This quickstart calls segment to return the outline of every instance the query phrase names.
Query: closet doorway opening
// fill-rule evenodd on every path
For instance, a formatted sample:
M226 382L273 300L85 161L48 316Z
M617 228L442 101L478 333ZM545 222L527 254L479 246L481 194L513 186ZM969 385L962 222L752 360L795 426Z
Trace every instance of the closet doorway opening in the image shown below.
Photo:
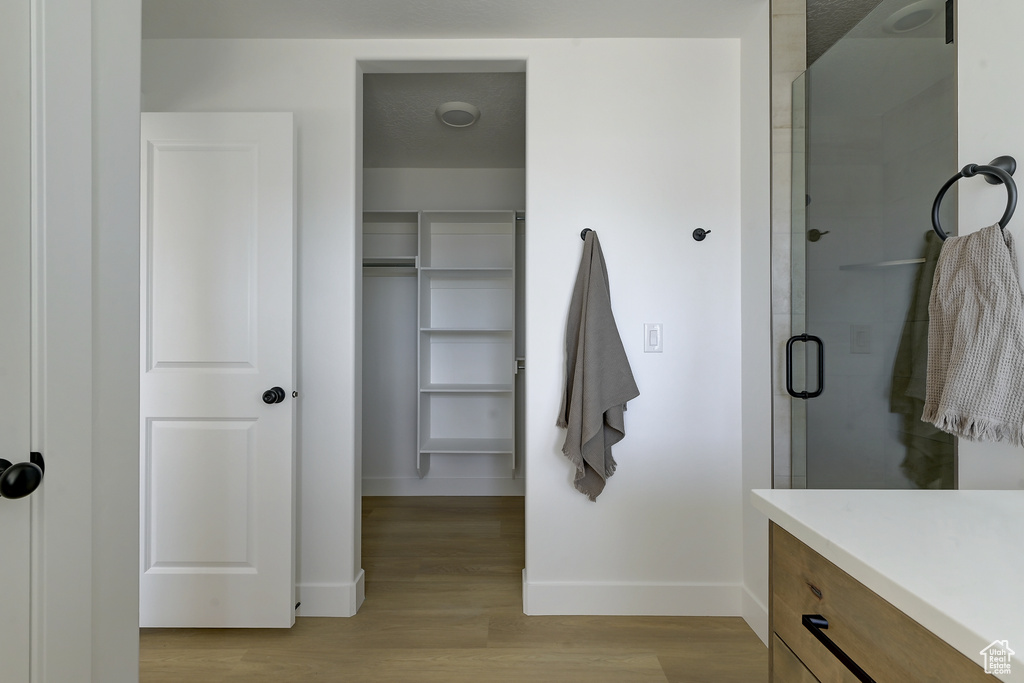
M526 75L524 62L377 62L360 64L358 136L362 144L360 231L362 260L358 400L361 410L361 430L362 566L366 573L366 608L373 609L375 593L416 601L416 595L449 579L455 587L492 583L499 591L521 590L521 569L525 566L523 420L525 385L525 117ZM466 608L470 595L450 602Z

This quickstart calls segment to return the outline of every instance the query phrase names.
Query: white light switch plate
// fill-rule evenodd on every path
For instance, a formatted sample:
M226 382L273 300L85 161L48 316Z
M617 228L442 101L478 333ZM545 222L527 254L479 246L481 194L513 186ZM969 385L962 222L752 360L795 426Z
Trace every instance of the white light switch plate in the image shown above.
M661 353L663 350L663 324L659 323L644 323L644 353Z
M851 325L851 353L856 354L871 354L871 344L872 330L870 325Z

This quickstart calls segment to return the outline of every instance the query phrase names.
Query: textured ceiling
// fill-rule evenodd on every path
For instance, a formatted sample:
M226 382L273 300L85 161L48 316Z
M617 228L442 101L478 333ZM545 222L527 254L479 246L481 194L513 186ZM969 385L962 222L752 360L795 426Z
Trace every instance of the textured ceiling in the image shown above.
M807 0L807 62L808 66L818 59L821 55L867 15L879 4L880 0ZM912 0L907 0L902 4L908 4Z
M144 38L560 38L620 37L739 37L765 2L762 0L525 0L142 0L142 34Z
M364 79L364 167L525 168L525 73L418 73L414 74L365 74ZM466 128L455 128L442 124L435 115L436 107L447 101L469 102L482 111L478 122Z

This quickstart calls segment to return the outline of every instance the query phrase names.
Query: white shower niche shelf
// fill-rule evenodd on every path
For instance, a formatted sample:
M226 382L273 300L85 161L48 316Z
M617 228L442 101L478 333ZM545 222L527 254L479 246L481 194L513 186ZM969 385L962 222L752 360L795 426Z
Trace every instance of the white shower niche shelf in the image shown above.
M462 212L423 212L419 213L418 294L419 307L418 371L419 383L417 472L420 477L428 475L431 454L508 456L510 476L515 470L514 442L515 306L515 214L511 211L470 211Z

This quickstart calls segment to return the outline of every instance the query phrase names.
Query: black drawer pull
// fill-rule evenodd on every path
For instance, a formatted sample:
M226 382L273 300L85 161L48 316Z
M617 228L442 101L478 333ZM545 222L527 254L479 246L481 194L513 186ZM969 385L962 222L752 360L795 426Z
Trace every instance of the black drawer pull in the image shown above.
M828 620L820 615L805 615L801 616L803 625L850 671L863 683L876 683L873 679L865 672L823 632L828 626Z

